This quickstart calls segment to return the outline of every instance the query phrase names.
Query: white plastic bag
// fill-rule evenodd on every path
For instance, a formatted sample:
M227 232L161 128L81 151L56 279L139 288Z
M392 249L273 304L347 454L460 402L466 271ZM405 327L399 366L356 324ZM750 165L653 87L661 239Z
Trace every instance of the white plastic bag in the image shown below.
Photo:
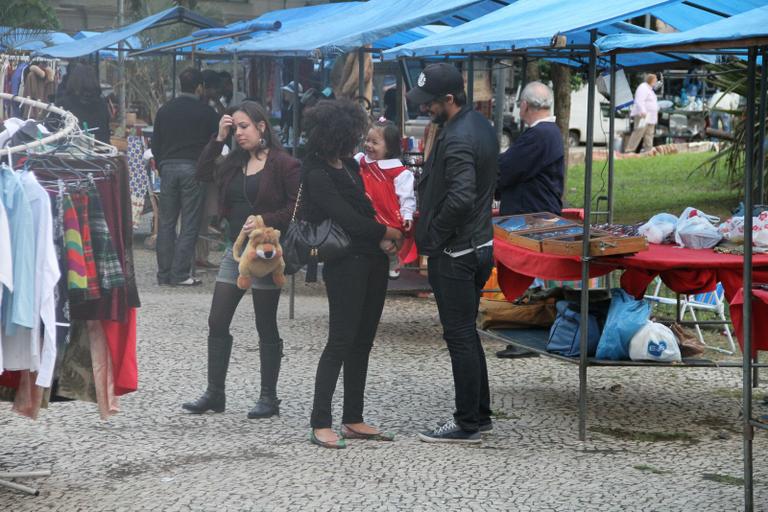
M757 249L768 249L768 211L762 211L758 217L753 217L753 246Z
M718 230L722 235L724 240L730 241L736 243L742 243L744 236L744 216L735 216L728 219L719 226Z
M675 240L678 245L688 248L695 249L708 249L713 247L719 243L722 238L722 234L717 229L714 224L721 220L717 217L708 215L692 207L688 207L683 212L678 221L675 233Z
M674 233L678 220L674 215L667 213L660 213L655 215L639 228L639 234L646 237L649 243L662 244L668 237Z
M630 359L634 361L646 361L677 362L681 362L681 354L677 340L671 329L660 323L653 322L649 320L631 339L629 347L629 351Z

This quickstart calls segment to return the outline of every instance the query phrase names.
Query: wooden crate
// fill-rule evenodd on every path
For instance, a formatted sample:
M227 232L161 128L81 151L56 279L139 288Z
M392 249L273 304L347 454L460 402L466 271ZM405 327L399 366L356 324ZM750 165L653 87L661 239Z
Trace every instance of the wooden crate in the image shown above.
M534 251L552 254L570 256L578 256L582 255L583 231L583 226L577 223L549 213L536 213L493 218L495 236L506 240L514 245ZM643 237L624 237L597 230L590 232L590 256L603 256L619 254L627 254L647 250L647 240Z

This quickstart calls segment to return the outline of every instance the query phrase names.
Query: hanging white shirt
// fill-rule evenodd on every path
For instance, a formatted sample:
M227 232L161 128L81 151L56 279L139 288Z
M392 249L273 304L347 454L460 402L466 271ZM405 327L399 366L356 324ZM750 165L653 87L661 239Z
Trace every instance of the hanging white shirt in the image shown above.
M35 266L36 277L34 295L34 313L35 323L32 329L21 328L12 336L7 336L4 342L6 349L6 369L27 369L38 372L36 384L42 387L50 387L56 358L55 291L60 275L53 238L53 221L51 211L50 199L47 193L40 185L32 172L26 172L20 177L30 203L36 235ZM41 340L41 321L44 328L43 340Z
M3 285L12 292L13 290L13 273L12 254L10 232L7 215L2 200L2 194L0 194L0 310L1 310L3 296L2 289ZM3 330L0 325L0 374L4 373L2 344Z

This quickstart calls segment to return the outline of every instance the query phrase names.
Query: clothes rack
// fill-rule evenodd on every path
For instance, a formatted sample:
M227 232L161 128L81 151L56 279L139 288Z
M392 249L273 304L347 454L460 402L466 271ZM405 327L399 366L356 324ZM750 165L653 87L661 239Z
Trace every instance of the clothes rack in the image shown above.
M0 99L9 100L25 105L29 105L60 116L64 119L63 128L51 135L29 143L0 149L0 156L8 156L8 163L12 168L11 155L23 152L31 154L30 150L39 150L43 154L49 153L55 155L60 148L51 148L46 146L67 139L66 146L70 151L73 149L86 155L100 157L117 156L117 149L111 146L92 139L79 130L77 118L69 112L50 104L28 98L22 97L0 92ZM40 495L39 490L29 486L10 481L10 479L47 477L52 475L51 470L39 470L35 471L15 472L0 472L0 487L8 488L36 496ZM29 56L0 54L0 58L9 58L19 60L29 60ZM87 178L93 180L92 175Z

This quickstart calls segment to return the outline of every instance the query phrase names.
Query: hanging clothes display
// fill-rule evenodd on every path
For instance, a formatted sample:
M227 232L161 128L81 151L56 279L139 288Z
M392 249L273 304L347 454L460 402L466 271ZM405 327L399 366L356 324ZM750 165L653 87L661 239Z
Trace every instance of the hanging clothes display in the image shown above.
M49 400L70 399L87 400L98 404L100 416L104 418L119 411L118 396L134 391L139 387L136 357L136 312L140 305L133 266L132 243L132 217L128 167L122 157L90 157L65 154L31 156L18 159L18 169L0 168L0 298L0 400L12 400L14 411L34 419Z

